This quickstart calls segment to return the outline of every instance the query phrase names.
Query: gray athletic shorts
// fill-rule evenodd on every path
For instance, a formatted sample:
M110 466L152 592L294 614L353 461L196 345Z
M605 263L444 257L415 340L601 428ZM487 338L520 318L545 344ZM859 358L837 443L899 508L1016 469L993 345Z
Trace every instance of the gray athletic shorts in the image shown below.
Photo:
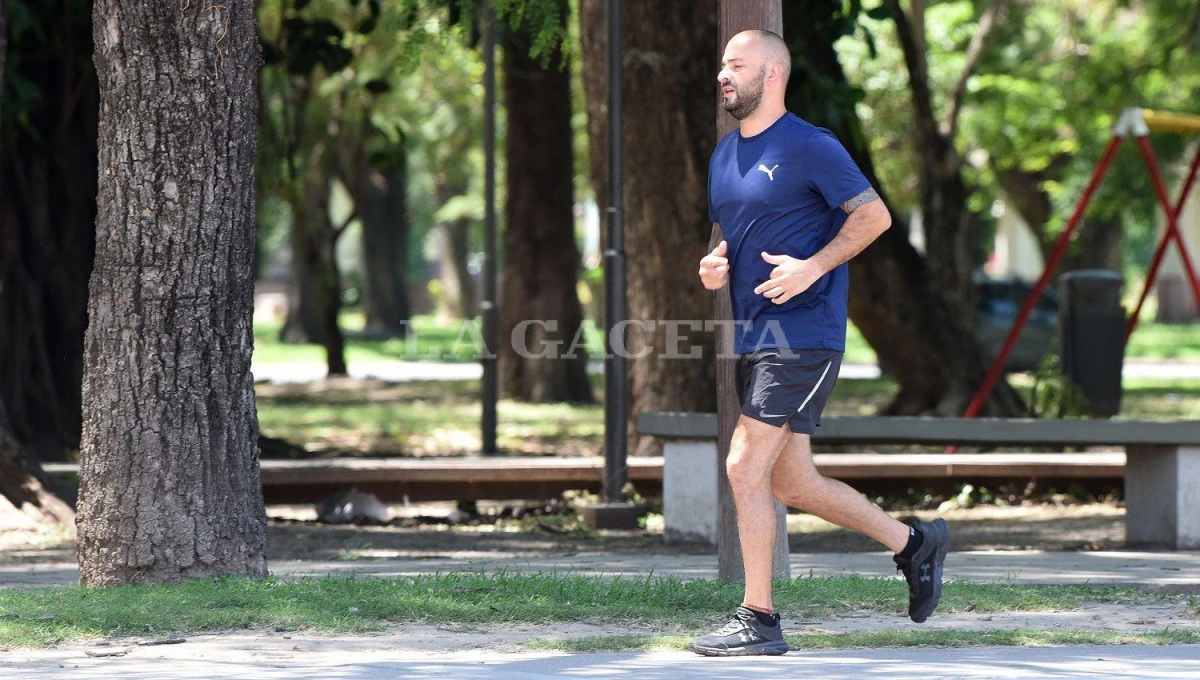
M798 350L785 348L762 350L740 356L737 365L737 385L744 415L777 427L789 424L792 432L811 435L819 424L821 414L837 380L843 354L833 350Z

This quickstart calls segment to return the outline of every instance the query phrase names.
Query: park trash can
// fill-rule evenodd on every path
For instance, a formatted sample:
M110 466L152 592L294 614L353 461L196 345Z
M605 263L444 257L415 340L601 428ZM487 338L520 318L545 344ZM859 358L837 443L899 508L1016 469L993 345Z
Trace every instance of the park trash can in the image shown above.
M1110 417L1119 414L1122 388L1122 372L1125 344L1125 312L1120 299L1123 280L1116 272L1101 270L1078 270L1060 276L1060 353L1062 373L1068 381L1078 387L1087 401L1089 414L1095 417Z

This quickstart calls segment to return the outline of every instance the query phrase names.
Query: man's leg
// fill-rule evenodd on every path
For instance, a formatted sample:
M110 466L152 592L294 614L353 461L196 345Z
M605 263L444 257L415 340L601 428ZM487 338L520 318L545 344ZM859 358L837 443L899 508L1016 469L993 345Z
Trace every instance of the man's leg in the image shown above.
M772 492L781 502L807 511L837 525L863 533L882 543L895 553L893 559L897 567L904 575L909 586L909 617L916 622L924 622L936 608L941 595L943 564L950 547L950 528L942 518L910 528L887 515L849 486L821 475L813 463L808 435L797 434L792 436L779 456L772 475Z
M727 469L737 511L738 525L744 562L746 586L744 604L738 607L732 619L712 634L693 640L689 645L690 651L709 656L778 655L789 651L783 636L779 615L774 613L771 590L772 566L776 526L775 501L771 491L771 472L790 432L789 426L776 427L742 415L733 433Z
M772 471L791 433L787 426L776 427L742 415L733 433L726 467L735 502L740 540L743 555L745 575L745 605L768 612L774 611L771 592L772 566L776 528L775 498L772 493Z
M771 478L771 486L774 497L784 504L801 509L839 526L862 533L880 542L894 553L900 553L906 546L910 533L909 527L889 516L848 485L821 475L813 463L809 434L791 434L777 460Z

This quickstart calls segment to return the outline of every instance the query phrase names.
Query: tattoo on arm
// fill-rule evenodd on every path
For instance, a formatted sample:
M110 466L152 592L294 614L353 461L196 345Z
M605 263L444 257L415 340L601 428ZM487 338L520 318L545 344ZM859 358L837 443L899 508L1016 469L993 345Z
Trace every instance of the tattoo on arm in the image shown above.
M850 214L855 210L860 207L875 200L880 199L877 193L873 188L869 188L847 201L841 206L846 214Z

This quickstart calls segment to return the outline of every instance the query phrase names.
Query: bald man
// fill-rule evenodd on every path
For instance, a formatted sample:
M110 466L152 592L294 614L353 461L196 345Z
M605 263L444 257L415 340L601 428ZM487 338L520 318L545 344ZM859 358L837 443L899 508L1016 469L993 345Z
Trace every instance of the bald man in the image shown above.
M710 219L721 226L724 240L700 262L699 278L709 291L729 285L734 317L741 414L733 434L727 467L736 507L745 572L745 597L729 624L689 644L692 651L711 656L782 654L788 650L773 605L771 587L773 545L776 532L775 500L872 537L888 548L909 586L909 617L921 623L935 610L940 596L943 563L950 544L950 530L944 519L909 527L887 515L847 485L820 475L813 463L809 440L837 378L845 345L848 282L847 263L892 224L888 210L835 136L787 112L783 99L791 65L788 47L778 35L764 31L746 31L729 40L718 77L724 109L739 121L739 128L719 141L711 159L708 190Z

